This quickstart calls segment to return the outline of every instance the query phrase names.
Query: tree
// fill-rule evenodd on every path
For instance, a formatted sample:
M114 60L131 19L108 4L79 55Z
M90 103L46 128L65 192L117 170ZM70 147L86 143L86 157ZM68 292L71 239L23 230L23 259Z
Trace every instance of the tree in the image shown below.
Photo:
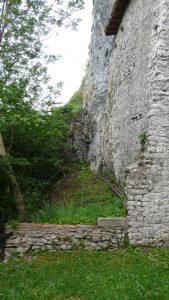
M15 120L21 117L20 111L26 102L35 107L39 106L37 102L42 91L43 85L48 84L49 95L46 100L47 104L51 104L51 95L60 93L61 84L59 83L55 90L49 84L49 77L47 73L47 63L54 61L57 57L43 55L43 40L48 34L52 26L71 26L75 28L79 20L73 18L73 12L83 8L84 0L73 0L67 1L57 0L48 2L45 0L0 0L0 70L1 74L0 81L0 108L2 115L0 126L1 131L0 136L0 156L4 158L8 158L7 152L5 148L2 135L6 125L9 120L8 115L13 115L11 124L15 125ZM24 202L16 178L13 173L9 160L5 160L7 161L6 167L10 173L9 180L15 195L19 217L23 220L24 212ZM11 125L11 140L13 135L13 130Z
M25 87L25 93L24 97L33 103L37 101L42 90L43 85L48 85L50 79L47 73L47 64L52 62L57 59L57 57L43 54L43 41L50 31L53 26L71 26L76 29L79 19L71 18L73 12L83 7L83 0L68 0L70 1L54 0L47 1L45 0L3 0L0 9L0 57L1 61L0 65L1 73L1 80L2 84L17 83L17 86ZM53 94L54 90L51 90L51 86L49 86L49 90L48 99L52 93Z

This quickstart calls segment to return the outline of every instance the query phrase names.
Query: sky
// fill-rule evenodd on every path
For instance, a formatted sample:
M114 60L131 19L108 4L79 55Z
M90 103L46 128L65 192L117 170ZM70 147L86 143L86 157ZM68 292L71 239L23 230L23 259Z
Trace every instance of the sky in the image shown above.
M49 37L46 42L45 42L49 52L56 55L60 55L63 57L54 64L48 66L49 73L52 79L51 81L53 85L54 84L60 81L64 81L64 84L61 96L57 100L57 102L66 103L80 86L80 85L85 74L86 67L88 59L88 51L91 33L92 19L92 0L86 0L85 9L77 13L82 20L79 25L77 31L74 31L68 28L63 28L59 29L58 36L56 36L56 32L51 33Z

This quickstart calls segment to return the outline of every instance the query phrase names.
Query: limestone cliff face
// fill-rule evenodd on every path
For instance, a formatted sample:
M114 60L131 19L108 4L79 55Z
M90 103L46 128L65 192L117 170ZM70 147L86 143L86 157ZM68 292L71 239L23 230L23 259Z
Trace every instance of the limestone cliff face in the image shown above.
M93 23L91 40L89 52L89 61L84 88L84 123L85 121L84 133L88 146L88 159L90 162L92 169L96 171L103 165L103 134L105 125L104 122L104 118L109 81L110 75L110 71L112 52L112 44L113 38L111 37L107 38L104 31L107 20L112 8L112 0L103 1L101 0L94 0L93 17Z
M90 161L92 169L96 171L103 167L113 169L117 177L126 178L126 190L129 228L129 241L134 244L169 244L169 114L169 59L169 0L130 0L122 20L121 25L115 37L105 37L104 32L106 21L115 1L94 0L93 25L90 49L90 58L86 78L84 92L83 136L87 146L86 158ZM145 136L145 145L140 153L141 144L139 138L140 133Z

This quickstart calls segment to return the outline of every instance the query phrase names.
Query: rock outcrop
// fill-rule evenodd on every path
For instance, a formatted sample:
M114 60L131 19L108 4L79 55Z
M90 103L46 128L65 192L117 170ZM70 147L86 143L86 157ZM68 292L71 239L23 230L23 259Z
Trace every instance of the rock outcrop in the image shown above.
M107 38L104 31L108 17L111 11L112 5L112 0L102 1L103 0L94 1L93 18L93 23L91 40L89 52L89 63L87 71L86 78L84 86L84 112L83 116L85 124L84 129L84 133L88 147L88 159L90 163L93 170L96 171L103 166L103 153L104 149L103 144L103 135L105 125L104 122L104 117L106 104L106 100L108 92L108 88L110 75L110 69L112 53L112 44L113 38L111 37Z

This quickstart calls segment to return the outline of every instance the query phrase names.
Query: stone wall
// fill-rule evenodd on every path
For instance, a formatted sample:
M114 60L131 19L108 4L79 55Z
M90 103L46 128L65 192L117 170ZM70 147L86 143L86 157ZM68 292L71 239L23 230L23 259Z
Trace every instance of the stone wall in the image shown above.
M157 0L152 2L151 11L151 25L149 30L151 34L150 44L149 42L150 52L149 59L147 68L148 68L149 109L147 113L148 123L146 127L147 137L146 150L144 155L145 159L140 166L136 165L132 165L129 169L129 174L127 178L127 185L128 209L129 214L128 218L130 226L129 235L131 243L144 244L169 245L169 157L169 71L169 0Z
M7 233L13 231L13 235L7 239L5 248L6 256L8 256L13 253L18 254L22 254L27 253L31 251L44 250L49 250L53 251L77 249L90 250L94 249L96 250L111 249L115 248L124 247L127 240L127 223L126 218L113 218L115 219L107 218L104 219L100 218L97 222L97 226L87 225L52 225L46 224L42 225L38 224L32 224L24 223L19 225L17 229L13 230L8 226L6 231Z
M85 102L86 124L89 136L89 149L88 158L91 164L92 169L97 171L101 167L111 168L114 169L117 177L123 177L125 168L133 163L138 155L139 143L138 135L146 129L148 121L147 116L149 109L149 95L148 68L150 49L151 32L150 29L152 21L152 13L153 0L147 1L143 4L143 0L130 1L130 4L124 16L122 24L116 37L106 37L104 33L104 28L106 11L111 11L113 6L113 1L108 1L107 8L103 1L95 0L93 17L94 22L90 48L90 53L89 66L86 77L84 94ZM100 23L102 20L102 28Z
M92 169L96 171L103 167L110 170L114 169L116 176L126 180L126 190L129 228L129 239L132 244L138 244L169 245L169 239L169 120L169 4L169 0L130 0L116 37L109 38L104 36L100 26L100 19L104 25L104 15L107 16L106 10L113 6L113 1L105 3L99 0L94 0L94 21L90 52L90 60L85 85L85 108L84 112L86 116L84 129L88 134L88 156ZM141 133L145 133L146 143L142 148L138 137Z
M131 0L123 18L122 22L117 35L114 40L113 46L112 61L109 82L109 93L107 97L105 114L104 119L104 150L103 163L107 166L112 160L114 169L117 177L123 177L126 167L134 163L138 156L140 145L138 135L147 130L148 118L148 113L150 106L150 93L148 75L149 77L149 71L148 66L151 53L150 43L151 41L151 31L153 10L152 9L154 0L145 1L143 0Z

